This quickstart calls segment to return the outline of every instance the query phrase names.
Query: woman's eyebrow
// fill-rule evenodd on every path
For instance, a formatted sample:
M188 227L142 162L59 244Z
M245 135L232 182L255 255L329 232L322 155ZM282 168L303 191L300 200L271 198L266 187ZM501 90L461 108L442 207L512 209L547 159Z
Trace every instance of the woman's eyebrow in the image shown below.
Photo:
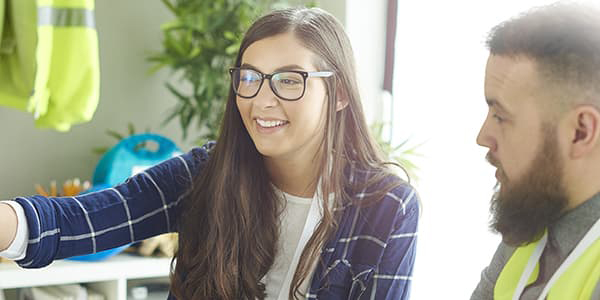
M244 68L255 70L260 72L263 73L263 72L259 70L260 69L252 65L247 63L244 63L239 67Z
M304 68L296 64L289 64L291 65L287 65L277 68L275 71L275 72L280 71L297 70L304 70Z
M281 66L274 70L274 72L284 71L295 70L304 70L305 68L299 65L295 64L288 64L290 65ZM246 68L255 70L264 74L266 74L262 71L257 67L251 64L247 63L243 63L241 66L241 68Z

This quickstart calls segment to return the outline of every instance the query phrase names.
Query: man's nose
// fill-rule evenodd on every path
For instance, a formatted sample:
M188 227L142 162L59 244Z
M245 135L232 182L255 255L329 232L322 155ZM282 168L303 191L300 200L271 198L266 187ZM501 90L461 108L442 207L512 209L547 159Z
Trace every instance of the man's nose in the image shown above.
M489 131L487 119L486 120L483 124L476 138L476 143L481 146L484 147L488 148L492 152L496 151L497 145L495 138L491 135Z

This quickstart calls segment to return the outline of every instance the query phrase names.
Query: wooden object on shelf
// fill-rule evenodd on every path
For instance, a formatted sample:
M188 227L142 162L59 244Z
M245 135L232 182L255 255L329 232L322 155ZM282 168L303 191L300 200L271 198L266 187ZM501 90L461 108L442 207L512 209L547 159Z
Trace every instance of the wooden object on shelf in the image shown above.
M144 256L173 257L175 253L178 243L178 233L169 233L153 237L149 239L143 240L139 247L138 253Z

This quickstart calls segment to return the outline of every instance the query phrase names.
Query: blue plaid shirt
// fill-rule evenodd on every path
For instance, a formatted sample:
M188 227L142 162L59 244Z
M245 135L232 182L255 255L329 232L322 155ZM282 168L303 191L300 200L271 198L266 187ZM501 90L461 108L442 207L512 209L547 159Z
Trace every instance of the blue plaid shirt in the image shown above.
M76 197L46 198L41 196L23 197L14 199L25 209L30 235L25 258L16 263L26 268L37 268L45 266L57 259L96 252L141 240L167 232L176 232L179 213L179 205L189 189L195 176L201 171L209 156L206 145L159 164L130 178L116 187ZM408 185L402 185L390 191L384 198L372 205L360 206L349 204L341 208L342 217L337 231L326 243L321 253L322 263L318 264L311 281L307 299L408 299L415 257L419 204L418 197L414 189ZM350 183L359 183L368 178L368 173L352 170L349 175ZM378 186L373 186L353 196L358 200L377 190Z

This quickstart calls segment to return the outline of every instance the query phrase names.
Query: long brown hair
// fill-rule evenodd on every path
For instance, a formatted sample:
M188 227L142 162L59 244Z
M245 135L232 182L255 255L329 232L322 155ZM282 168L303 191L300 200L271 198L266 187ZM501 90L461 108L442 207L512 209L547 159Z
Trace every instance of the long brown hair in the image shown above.
M180 299L264 299L265 287L260 281L273 265L279 232L279 217L283 207L273 188L261 154L257 150L243 124L236 103L236 96L230 89L219 137L202 172L196 179L188 197L183 202L179 228L180 238L171 288L174 295ZM321 70L333 71L335 76L325 79L328 99L324 133L318 164L320 168L322 195L335 195L331 204L329 197L323 197L324 215L303 251L290 288L289 298L301 296L299 287L308 277L311 267L320 256L320 251L327 239L337 228L339 217L332 211L351 199L349 195L364 187L349 186L344 170L350 166L375 171L366 184L378 183L390 175L379 149L368 131L357 86L353 56L350 44L341 24L330 14L318 8L298 8L274 11L257 20L245 34L236 61L236 66L240 65L243 53L251 44L262 39L284 33L292 33L304 46L316 55L315 65ZM380 199L393 187L400 184L400 180L395 180L369 198L374 201ZM336 102L340 97L349 103L344 109L336 112Z

